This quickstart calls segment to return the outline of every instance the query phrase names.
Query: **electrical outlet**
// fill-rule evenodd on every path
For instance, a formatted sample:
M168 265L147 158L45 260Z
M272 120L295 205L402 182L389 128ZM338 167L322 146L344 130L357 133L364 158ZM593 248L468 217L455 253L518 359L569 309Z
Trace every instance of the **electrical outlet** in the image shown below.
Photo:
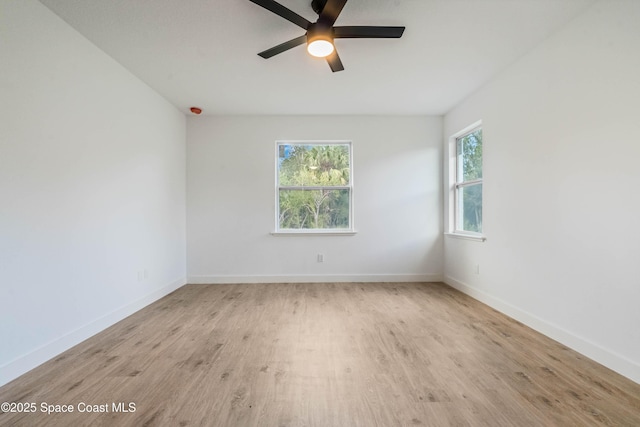
M480 274L480 268L479 264L475 264L474 271L475 274L478 275Z
M324 255L320 253L320 254L317 255L317 262L319 263L323 263L324 261Z

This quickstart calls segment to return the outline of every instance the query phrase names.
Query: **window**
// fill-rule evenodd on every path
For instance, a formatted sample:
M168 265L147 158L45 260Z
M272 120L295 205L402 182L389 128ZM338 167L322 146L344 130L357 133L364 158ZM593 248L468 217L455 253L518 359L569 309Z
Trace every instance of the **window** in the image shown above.
M276 210L276 232L291 233L316 233L325 234L353 232L352 205L352 180L351 143L342 141L330 142L303 142L277 142Z
M453 232L463 234L478 235L482 234L483 182L483 173L482 168L483 158L482 129L478 123L454 136L452 149L455 153L454 170L454 180L452 188L453 208Z

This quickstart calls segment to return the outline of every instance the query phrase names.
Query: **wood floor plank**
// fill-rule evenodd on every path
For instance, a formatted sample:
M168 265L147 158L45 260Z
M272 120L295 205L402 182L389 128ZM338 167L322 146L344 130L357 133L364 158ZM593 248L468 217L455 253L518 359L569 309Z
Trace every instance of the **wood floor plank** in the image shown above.
M322 426L640 426L640 386L581 355L445 285L436 283L350 283L286 284L258 284L187 285L8 384L0 389L0 402L37 403L36 413L0 413L0 426L71 426ZM41 412L41 403L74 405L74 413L48 414ZM78 412L85 405L110 412Z

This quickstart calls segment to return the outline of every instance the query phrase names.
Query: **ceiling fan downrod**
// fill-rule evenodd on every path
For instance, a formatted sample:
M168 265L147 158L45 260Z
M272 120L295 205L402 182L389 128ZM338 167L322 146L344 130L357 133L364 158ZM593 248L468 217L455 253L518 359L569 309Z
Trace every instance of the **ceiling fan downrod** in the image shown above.
M319 15L320 15L326 4L327 0L312 0L311 5L313 10Z

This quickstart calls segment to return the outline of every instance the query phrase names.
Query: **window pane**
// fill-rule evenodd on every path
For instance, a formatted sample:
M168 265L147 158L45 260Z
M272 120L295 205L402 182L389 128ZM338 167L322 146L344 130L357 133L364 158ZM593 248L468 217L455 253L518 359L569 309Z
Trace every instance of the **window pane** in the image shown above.
M350 228L349 219L349 208L350 198L348 189L325 189L321 190L279 190L279 229L346 229Z
M463 182L482 178L482 129L477 130L457 139L457 151L458 173L457 182Z
M280 186L344 186L350 184L350 169L349 144L317 144L312 145L298 144L278 144L278 180Z
M457 228L461 230L482 233L482 184L477 184L458 188L458 213L457 217L458 221Z

